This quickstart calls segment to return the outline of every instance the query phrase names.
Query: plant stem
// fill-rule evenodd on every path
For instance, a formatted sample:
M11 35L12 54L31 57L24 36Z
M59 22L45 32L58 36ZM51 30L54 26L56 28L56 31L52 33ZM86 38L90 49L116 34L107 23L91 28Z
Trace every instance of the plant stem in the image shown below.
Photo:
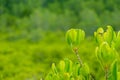
M73 50L76 55L81 66L82 68L83 64L83 63L78 53L78 48L74 48ZM90 74L91 80L95 80L92 74Z
M105 80L108 80L109 76L108 73L108 69L109 68L105 67Z
M91 80L95 80L95 78L93 74L91 72L90 74L90 78Z
M74 48L73 50L75 53L81 66L82 68L83 64L83 63L78 53L78 48Z

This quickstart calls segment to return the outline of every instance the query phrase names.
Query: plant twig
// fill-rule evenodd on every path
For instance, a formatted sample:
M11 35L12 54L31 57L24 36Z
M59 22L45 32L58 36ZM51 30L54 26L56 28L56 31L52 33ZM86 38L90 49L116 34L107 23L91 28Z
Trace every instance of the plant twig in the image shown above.
M78 53L78 48L74 48L73 50L75 53L81 66L83 66L83 63Z
M95 78L93 74L91 72L90 74L90 78L91 80L95 80Z
M82 68L83 64L83 63L78 53L78 48L74 48L73 50L75 53L79 62ZM91 80L95 80L92 74L90 74Z
M109 78L108 68L106 66L105 68L105 80L108 80Z

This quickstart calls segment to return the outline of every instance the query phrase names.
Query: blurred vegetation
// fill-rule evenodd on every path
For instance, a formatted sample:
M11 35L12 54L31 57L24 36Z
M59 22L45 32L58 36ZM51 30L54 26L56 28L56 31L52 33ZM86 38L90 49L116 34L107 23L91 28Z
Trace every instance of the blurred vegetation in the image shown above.
M87 38L81 45L80 50L79 52L83 60L89 64L90 68L92 68L91 72L96 75L96 80L101 80L104 73L103 72L99 66L100 66L95 57L95 53L93 52L95 48L95 45L93 37L88 37L94 34L92 33L100 26L112 25L115 30L117 31L120 27L120 0L0 0L0 54L0 80L37 80L45 76L53 62L57 63L60 60L66 58L66 57L71 59L71 60L75 61L77 60L75 56L66 43L64 38L65 31L69 29L70 28L80 28L84 29L87 34ZM102 74L95 74L99 72L103 73L103 75Z
M109 24L113 26L116 30L118 29L120 25L119 20L120 22L120 1L118 0L75 0L77 1L71 0L33 0L0 0L0 30L6 29L7 31L12 28L13 29L19 29L33 31L33 29L38 29L38 28L46 30L57 30L61 29L62 30L66 30L71 27L80 28L81 28L85 29L88 33L88 34L92 32L99 26L105 26Z

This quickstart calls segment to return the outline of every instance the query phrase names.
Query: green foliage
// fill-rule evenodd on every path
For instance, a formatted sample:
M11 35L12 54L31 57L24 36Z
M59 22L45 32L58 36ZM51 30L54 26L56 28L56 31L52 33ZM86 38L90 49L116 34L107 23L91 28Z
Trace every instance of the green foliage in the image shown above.
M114 42L120 39L116 37L116 34L111 26L109 26L108 25L106 33L102 28L99 28L97 31L97 32L94 33L96 40L98 43L98 47L96 49L97 58L99 61L103 70L104 70L105 78L105 80L116 80L120 79L118 77L118 64L117 66L118 59L118 55L115 47L112 43L117 44ZM57 69L54 63L52 65L52 71L46 76L46 80L54 79L54 80L58 79L59 80L65 80L65 79L69 80L73 79L74 80L91 80L95 78L90 74L90 70L87 64L85 62L84 65L79 55L78 54L78 46L74 49L73 49L75 54L76 54L78 58L79 64L74 64L71 60L65 59L64 61L60 61L59 65L57 66L59 66ZM71 29L69 30L68 30L66 34L66 38L68 42L68 43L70 46L74 44L78 45L79 44L78 41L83 40L83 36L77 36L79 35L83 35L82 31L83 32L81 29ZM80 30L81 30L80 34L79 33L79 31ZM118 34L119 36L119 31ZM82 39L79 39L80 38Z
M77 1L71 0L65 0L67 1L61 0L49 0L51 1L46 0L42 1L43 0L31 0L27 1L23 0L17 1L19 0L10 0L12 1L6 0L1 0L0 3L0 25L1 25L0 28L8 29L8 26L10 29L14 27L17 29L23 29L30 30L32 27L32 29L41 28L47 31L50 30L56 30L60 29L62 30L66 30L72 27L75 28L75 27L79 28L79 27L85 30L87 35L88 34L93 33L93 32L97 27L101 25L104 26L107 24L113 25L116 30L119 29L120 23L119 24L120 18L119 19L120 15L120 7L119 3L120 3L118 0L112 0L108 1L100 0L102 1L96 0L75 0ZM37 10L37 14L36 12ZM4 31L3 29L2 31ZM8 19L9 18L11 19Z
M111 48L107 42L103 42L100 46L101 47L97 47L96 52L98 60L100 60L100 64L101 62L103 69L104 67L108 67L112 64L111 63L115 62L114 61L117 57L116 50L115 52L114 48Z
M106 42L111 46L109 47L112 47L118 50L118 49L120 46L119 47L120 39L120 34L119 30L118 33L115 32L111 26L107 26L107 30L105 31L104 32L103 28L98 28L96 32L94 32L95 39L99 46L100 46L101 43Z
M94 33L94 35L98 44L99 45L105 41L106 42L111 46L115 40L116 38L116 33L114 32L112 27L111 26L107 26L107 29L105 33L104 30L102 28L98 28L97 32Z
M74 46L74 47L78 46L81 42L82 41L83 41L85 36L85 32L83 30L79 29L71 29L67 31L66 35L66 39L69 45L72 47Z
M69 48L65 40L65 36L64 32L59 31L55 32L44 32L41 30L32 30L32 32L28 32L24 30L22 31L11 32L3 33L1 31L0 36L0 45L1 43L0 52L0 76L1 74L0 80L16 80L35 79L40 80L38 79L43 78L44 80L45 75L49 72L51 63L53 62L57 64L58 62L66 57L75 62L77 61L75 56ZM90 67L94 64L96 64L96 59L95 61L93 58L94 58L94 54L89 54L89 52L94 53L94 47L95 45L92 37L88 37L90 38L87 38L81 43L80 50L81 48L80 53L81 55L83 60L87 63L92 63L89 65ZM99 72L101 70L95 65L93 69L92 68L93 73L97 73L98 72L94 70L97 68ZM100 78L98 77L102 75L97 74L96 78ZM85 58L88 58L88 60L85 60ZM87 46L92 46L90 47L85 47ZM92 41L91 42L91 43L88 42ZM85 55L86 54L88 55Z
M40 77L44 78L44 75L49 72L51 62L53 62L57 63L57 62L65 57L67 57L71 59L73 63L77 61L73 54L72 53L68 48L63 38L65 31L71 28L80 28L85 30L86 31L86 35L91 35L95 31L98 26L102 26L103 29L107 24L111 24L116 31L120 28L120 17L120 4L119 6L120 2L119 0L108 0L110 1L104 0L0 0L0 46L1 44L0 51L0 80L13 80L36 79L40 79ZM89 64L90 72L91 70L93 77L95 74L95 79L98 80L102 80L103 78L103 71L97 66L101 66L97 63L97 60L94 54L95 44L93 40L93 37L87 37L84 41L80 42L80 44L78 54L80 53L80 56L82 60ZM109 27L106 31L103 30L104 35L103 37L96 32L97 33L97 37L96 39L99 45L103 42L106 41L110 48L114 49L114 53L116 53L116 54L120 52L120 32L117 33L114 31ZM63 70L65 66L62 66L61 70ZM80 65L78 63L78 70ZM120 65L119 61L118 60L118 65ZM75 74L80 74L79 72ZM69 77L67 73L66 75L68 77ZM110 35L114 35L113 37ZM118 80L119 80L119 76L118 76ZM63 64L62 61L61 64ZM119 71L118 74L119 75Z
M118 35L119 37L119 31L116 38L116 34L115 32L112 28L111 26L108 26L107 30L105 33L104 30L101 28L100 27L97 31L97 32L94 33L97 43L98 43L98 48L97 46L96 51L97 57L99 61L102 66L102 67L105 72L105 74L106 80L118 80L117 74L118 72L117 68L118 68L117 62L118 60L118 54L116 50L117 49L115 45L117 45L117 41L119 41Z
M74 63L70 60L68 59L66 59L63 61L64 60L60 61L60 62L57 68L53 62L52 67L52 69L50 73L46 76L45 80L66 80L64 79L69 80L89 80L90 73L89 70L87 63L86 65L85 63L83 67L80 67L80 64L76 63Z
M117 61L116 59L112 64L111 68L111 72L112 76L111 75L111 80L119 80L118 77L117 72L118 74L118 70Z

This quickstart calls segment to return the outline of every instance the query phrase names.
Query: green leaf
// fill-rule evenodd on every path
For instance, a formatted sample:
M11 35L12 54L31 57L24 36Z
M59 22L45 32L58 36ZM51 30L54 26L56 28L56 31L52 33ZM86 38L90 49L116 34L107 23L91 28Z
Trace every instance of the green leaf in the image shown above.
M118 80L120 80L120 72L117 72Z
M67 31L66 34L66 39L69 45L73 45L71 44L75 43L77 35L76 29L71 29Z
M96 41L98 44L99 46L104 40L103 36L104 32L103 27L102 29L101 27L97 29L97 32L94 32L94 34Z
M117 58L116 52L115 52L115 49L112 47L109 46L109 44L107 42L103 42L100 46L99 48L99 55L98 56L100 57L100 59L103 59L101 60L102 61L101 63L103 64L104 68L105 66L110 66L112 62L113 63L113 61ZM100 55L100 56L99 56Z
M45 80L53 80L52 73L48 73L48 74L45 78Z
M65 80L70 80L70 75L67 71L65 74L64 72L64 80L67 79Z
M80 44L82 40L83 41L85 37L85 32L84 31L80 29L76 29L77 33L77 38L76 36L77 40L76 38L76 44Z
M104 34L104 39L107 43L108 42L109 45L111 45L114 37L114 32L112 27L111 26L107 26L107 30Z
M80 70L81 67L79 63L75 63L74 65L74 69L73 70L74 74L76 77L80 75L81 71Z
M53 64L52 62L52 69L53 73L57 74L57 69L54 62Z
M104 70L104 65L103 67L104 63L101 55L101 52L99 48L100 47L96 47L95 54L96 52L96 56L98 60L100 63L100 64Z
M87 80L89 79L89 75L90 73L88 65L85 63L84 62L83 67L82 65L80 72L81 70L81 73L86 79Z
M65 59L65 72L71 72L72 70L72 61L68 59Z
M111 67L112 79L113 80L118 80L117 75L117 69L118 71L117 66L117 60L115 60L112 65Z
M65 70L65 62L62 60L61 60L58 67L59 67L60 72L62 72L62 74Z
M117 34L117 35L115 43L115 46L118 50L120 46L120 30Z

